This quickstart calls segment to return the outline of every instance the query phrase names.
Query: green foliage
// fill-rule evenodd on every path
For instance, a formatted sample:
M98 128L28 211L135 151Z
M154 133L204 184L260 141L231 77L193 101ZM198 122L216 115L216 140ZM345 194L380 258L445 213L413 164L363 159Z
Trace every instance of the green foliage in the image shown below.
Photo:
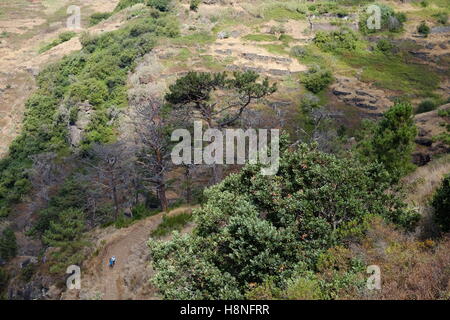
M44 232L43 241L45 244L56 247L60 247L64 246L68 243L78 241L81 237L81 233L85 230L84 217L84 213L80 210L74 209L70 208L72 209L67 209L59 213L57 221L50 221L49 228Z
M307 54L307 50L303 46L299 46L297 45L292 47L290 52L292 56L299 58L304 58Z
M428 35L431 31L430 27L423 21L417 28L417 32L420 34L425 35L423 36L428 36Z
M7 287L9 280L9 275L5 269L1 267L0 268L0 300L7 299L4 297L4 293L7 288Z
M71 31L67 31L60 34L57 39L46 45L42 47L39 51L39 53L43 53L60 44L68 41L72 38L77 35L76 32Z
M439 109L438 112L438 116L443 117L450 117L450 109L445 110L443 109Z
M169 86L169 92L165 95L165 99L176 108L189 108L193 111L200 111L205 120L211 125L215 122L217 127L223 127L232 124L239 119L242 112L253 100L261 98L271 94L276 91L276 84L269 84L268 77L259 82L259 76L256 72L250 71L244 72L234 72L233 77L229 77L226 73L190 72L186 75L177 79L175 83ZM219 90L230 92L230 95L235 94L239 97L239 101L234 103L235 107L238 111L232 110L227 103L226 99L212 99L213 94Z
M322 68L318 66L312 66L303 76L301 81L308 90L316 94L325 89L333 80L332 73L328 70Z
M277 37L273 35L269 34L248 34L243 37L244 40L254 41L258 42L259 41L276 41L277 39Z
M195 11L197 11L198 8L200 3L201 3L201 0L190 0L190 10Z
M8 228L7 228L5 229L4 229L0 238L0 258L6 261L8 261L16 256L17 252L17 247L16 238L14 233L12 229Z
M75 264L79 264L82 262L83 254L82 250L86 243L82 239L82 235L86 227L84 213L78 209L69 208L59 213L57 219L50 222L49 228L44 233L42 239L44 244L57 248L58 250L52 253L52 260L50 271L56 273L64 271L67 265Z
M169 242L155 242L151 240L147 243L151 248L153 263L157 270L164 270L163 272L159 272L151 279L152 283L156 285L163 294L165 299L172 299L197 300L204 299L208 300L219 299L238 299L243 298L239 291L237 284L232 276L223 272L213 264L205 260L202 253L197 251L197 247L200 243L193 244L190 236L182 236L175 234L173 239Z
M390 41L387 39L380 39L377 43L377 49L382 52L387 53L391 52L394 47L394 46L391 41Z
M341 29L343 30L329 32L321 31L317 32L313 40L314 44L324 51L328 52L339 53L346 51L352 51L356 49L358 45L358 38L357 34L353 31L349 29Z
M37 77L38 88L26 103L26 111L21 135L11 143L8 157L0 161L0 216L8 215L10 205L20 200L30 187L27 170L31 164L29 156L45 152L67 153L69 148L67 126L67 122L74 119L69 112L63 111L76 109L79 102L89 102L96 110L84 132L81 149L85 151L95 142L105 143L113 141L115 136L113 119L111 119L111 109L124 107L127 103L126 82L128 73L134 66L134 61L152 49L158 36L175 37L178 33L178 27L175 20L166 15L157 18L151 17L141 17L134 20L121 29L96 36L84 34L80 40L84 49L65 57L60 61L45 68ZM68 39L65 35L62 39Z
M414 166L411 162L411 156L414 146L414 140L417 134L417 130L413 120L412 107L409 103L397 103L382 115L383 117L374 129L370 138L366 137L360 144L360 150L363 156L369 161L377 161L383 164L391 175L394 181L411 171Z
M92 26L93 26L101 22L102 21L107 19L112 16L112 13L108 12L98 12L100 13L95 13L90 16L89 21L89 25Z
M161 237L166 235L175 230L181 230L186 224L192 220L192 214L190 213L183 213L172 216L170 216L164 215L162 221L154 231L150 234L154 237Z
M446 25L448 22L449 17L447 12L442 12L434 15L432 15L436 18L437 22L443 25Z
M362 69L361 80L365 82L370 82L379 87L391 90L400 91L404 94L409 94L414 93L423 96L428 96L439 87L440 76L434 69L422 64L415 63L407 53L396 55L388 55L379 51L370 52L366 51L358 51L354 52L347 52L342 55L342 61L354 68Z
M29 282L32 278L36 271L37 267L37 265L33 263L28 263L27 265L23 267L20 271L20 276L23 282Z
M323 295L321 291L320 284L317 278L312 275L308 277L299 277L291 280L288 284L286 291L286 298L290 300L316 300L323 299Z
M196 226L192 234L164 242L149 242L151 253L157 273L154 281L166 299L202 299L240 297L253 285L266 283L269 279L278 286L293 276L300 260L309 270L314 267L319 256L328 248L342 241L339 230L350 221L363 221L368 214L378 214L390 220L405 222L415 218L395 193L389 191L391 180L385 171L377 164L364 165L353 159L340 159L303 144L296 149L288 149L284 139L279 171L275 176L262 176L259 165L246 165L239 174L231 174L220 183L206 190L203 207L193 212ZM292 286L291 296L318 297L317 283L297 280ZM202 286L219 280L223 282L216 288ZM201 267L202 274L198 276L199 270L195 269L196 277L192 276L192 269ZM349 282L336 278L336 285Z
M160 11L165 12L169 11L171 4L171 0L147 0L147 5L148 5Z
M39 212L38 219L31 232L31 234L42 234L49 229L52 221L57 221L61 212L67 209L82 210L85 208L85 200L87 197L86 189L72 177L67 179L58 191L56 195L52 196L47 207Z
M432 100L430 99L428 99L423 101L417 106L416 112L417 114L431 111L437 108L437 107L436 103Z
M450 175L447 175L443 180L441 186L439 187L434 195L431 203L434 209L433 217L436 222L440 227L443 232L447 232L450 231Z
M116 7L114 11L119 11L124 9L135 5L139 3L144 3L147 1L145 0L120 0Z

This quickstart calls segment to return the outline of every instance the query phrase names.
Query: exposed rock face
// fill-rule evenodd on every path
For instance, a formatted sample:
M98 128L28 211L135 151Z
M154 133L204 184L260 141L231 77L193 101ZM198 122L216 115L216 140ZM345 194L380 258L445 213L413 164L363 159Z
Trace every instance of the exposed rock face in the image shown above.
M432 34L445 33L450 33L450 26L439 26L431 28L431 32Z
M434 156L450 152L450 147L442 142L433 140L433 138L445 132L447 127L441 124L449 124L450 120L446 117L441 117L437 114L439 110L450 110L450 104L440 106L437 110L435 110L415 115L415 122L418 129L418 135L415 141L417 145L417 150L413 155L413 162L417 165L421 166L431 161Z
M368 84L361 82L355 78L342 77L338 77L335 82L331 87L334 94L340 100L348 104L364 109L369 113L378 113L383 112L389 108L393 104L390 100L386 98L386 94L381 90L371 88Z
M416 138L415 142L418 144L428 147L430 147L433 143L432 139L424 137L418 137L420 138Z
M430 154L425 153L421 152L416 152L412 154L412 161L415 165L422 166L426 165L427 163L431 161L431 157Z
M84 103L79 105L78 106L78 112L77 119L75 124L69 126L70 143L72 147L77 147L80 145L84 131L90 122L90 120L94 111L89 103Z

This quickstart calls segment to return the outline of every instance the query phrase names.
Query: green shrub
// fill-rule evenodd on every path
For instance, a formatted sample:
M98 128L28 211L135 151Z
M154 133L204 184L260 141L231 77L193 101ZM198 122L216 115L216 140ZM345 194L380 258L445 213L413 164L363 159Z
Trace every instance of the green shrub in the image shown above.
M7 288L7 287L9 280L9 275L5 269L1 267L0 268L0 300L7 299L4 297L4 293Z
M436 103L432 100L430 99L428 99L423 101L417 106L416 112L417 114L431 111L437 108L437 107Z
M448 13L444 12L439 13L434 15L432 15L436 18L437 22L443 25L446 25L448 22Z
M171 4L171 0L148 0L146 4L160 11L165 12L169 11Z
M119 11L124 9L128 7L134 6L136 4L140 3L144 3L147 1L145 0L120 0L116 7L114 11Z
M355 32L349 29L343 29L343 30L327 32L321 31L317 32L316 36L314 37L313 41L318 47L324 51L330 52L339 53L343 51L351 51L356 49L358 44L358 37Z
M93 26L101 22L102 21L107 19L112 16L112 13L106 12L103 13L99 12L100 13L95 13L90 16L89 25L92 26Z
M415 146L414 140L417 134L417 129L414 123L412 111L412 106L408 103L398 102L382 115L383 117L372 130L370 137L363 137L360 146L360 152L367 161L377 161L383 164L390 174L394 181L411 171L414 167L411 161L411 154Z
M201 0L190 0L190 10L195 11L197 11L198 8L200 3L201 3Z
M164 236L175 230L181 230L192 218L192 214L190 213L183 213L172 216L168 216L164 214L162 222L158 226L151 234L151 235L155 237L159 237Z
M8 261L16 256L17 251L17 247L16 238L14 233L12 229L6 227L5 231L4 229L0 238L0 258L5 259L3 260Z
M302 47L304 46L299 46L297 45L292 47L290 52L292 56L299 58L303 58L308 54L306 48Z
M278 286L294 276L300 260L307 269L313 269L321 253L344 240L338 237L340 228L350 221L361 222L369 214L381 215L389 220L407 222L415 217L395 193L389 191L391 179L379 164L363 165L354 159L342 159L320 152L313 146L301 145L296 148L286 148L289 144L283 136L278 174L271 176L261 175L261 165L247 165L238 173L229 175L222 182L204 191L206 200L201 208L194 211L195 228L192 234L174 237L171 241L149 241L156 274L153 281L166 299L207 299L243 296L251 286L265 283L269 278ZM292 285L292 296L318 297L317 283L300 281ZM336 288L349 282L350 275L333 278L330 288ZM272 290L266 289L263 294L273 294ZM220 278L220 286L214 288L211 284L217 284Z
M59 33L58 39L55 40L39 49L39 53L43 53L60 44L68 41L72 38L77 35L77 33L72 31L67 31L60 34Z
M431 31L430 27L424 22L422 22L417 28L417 32L420 34L427 36L428 36L428 35Z
M82 249L85 247L86 243L83 239L83 233L86 228L85 215L80 209L68 208L58 213L56 219L50 221L48 229L43 234L42 239L43 243L49 246L57 248L58 249L51 254L51 265L50 272L55 273L64 272L68 265L74 264L78 265L82 262L84 254Z
M394 46L391 41L390 41L387 39L380 39L377 43L377 49L382 52L386 53L391 52L394 47Z
M320 282L313 276L308 277L299 277L290 281L287 288L285 292L287 299L292 300L315 300L324 299L323 295L321 291Z
M310 91L314 93L318 93L327 87L333 80L332 73L328 70L324 69L317 66L313 66L302 77L301 81L306 88Z
M438 116L443 117L450 117L450 109L445 110L441 109L439 110L438 111Z
M443 232L447 232L450 231L450 175L447 175L443 180L441 186L439 187L434 195L431 203L434 209L433 217L435 221L440 227Z

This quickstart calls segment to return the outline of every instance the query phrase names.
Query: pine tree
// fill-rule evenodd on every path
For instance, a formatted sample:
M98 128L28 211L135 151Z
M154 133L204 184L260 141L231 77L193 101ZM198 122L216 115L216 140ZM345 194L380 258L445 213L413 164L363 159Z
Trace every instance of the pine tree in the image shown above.
M377 161L383 164L394 180L397 180L410 171L413 167L411 160L411 156L414 146L414 140L417 134L417 129L414 123L412 106L408 103L397 103L386 112L381 120L374 129L372 136L368 141L363 141L362 148L362 152L369 161Z
M8 228L6 228L3 232L1 237L0 240L0 257L5 260L7 261L11 259L16 256L17 251L17 247L16 238L14 233L12 229Z

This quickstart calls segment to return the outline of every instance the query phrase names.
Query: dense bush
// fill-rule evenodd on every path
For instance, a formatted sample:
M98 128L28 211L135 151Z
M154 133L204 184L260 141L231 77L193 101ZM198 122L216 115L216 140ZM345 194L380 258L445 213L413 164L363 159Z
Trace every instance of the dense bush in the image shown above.
M306 48L302 46L296 45L297 46L293 46L290 51L291 55L295 56L293 57L303 58L308 54Z
M144 3L147 1L145 0L120 0L115 9L115 11L119 11L132 6L139 3Z
M103 13L101 12L97 13L95 13L90 16L89 21L89 25L92 26L93 26L99 23L104 20L109 19L107 18L111 17L112 13L106 12Z
M368 162L375 161L382 163L391 175L394 181L411 171L414 167L411 161L411 154L415 145L414 140L417 134L417 130L413 120L412 106L408 103L397 103L382 115L384 116L375 127L370 130L370 136L364 136L360 143L360 149L361 153Z
M6 291L8 282L9 280L9 275L6 270L1 267L0 268L0 300L3 300L7 298L4 295L4 291Z
M423 101L417 106L416 112L417 114L431 111L437 108L437 106L435 102L432 100L428 99Z
M175 230L179 230L183 227L191 220L192 216L190 213L183 213L172 216L164 216L162 222L158 226L151 234L153 237L157 237L164 236L168 234L172 231Z
M64 42L66 42L70 40L72 38L77 35L76 32L71 31L67 31L60 34L57 39L46 45L42 47L39 51L39 53L42 53L49 50L54 47Z
M425 36L429 36L428 35L431 31L430 27L424 22L420 22L422 23L417 27L417 31L420 35L421 34Z
M6 228L2 233L0 237L0 258L6 261L10 260L11 259L16 256L17 251L17 247L16 238L14 233L12 229L8 228Z
M330 52L339 53L345 51L351 51L356 49L358 44L358 37L355 32L349 29L343 29L343 30L327 32L321 31L317 32L316 36L314 37L313 42L321 49L325 51Z
M190 10L195 11L197 11L198 8L200 3L201 3L201 0L190 0Z
M150 6L160 11L164 12L169 11L171 3L171 0L148 0L147 3Z
M438 23L445 25L448 23L448 13L444 12L443 12L433 15L437 20Z
M198 299L241 298L252 284L262 284L271 279L277 285L294 276L299 269L304 270L313 269L322 253L343 240L344 231L351 225L358 225L368 214L381 215L387 219L408 225L417 215L410 212L394 193L388 192L390 180L387 174L379 165L373 164L365 166L353 159L340 159L302 144L298 149L294 150L283 147L278 174L271 176L261 176L259 165L248 165L240 173L230 175L221 182L205 191L206 200L202 208L194 211L196 227L192 235L178 236L167 242L148 241L157 273L153 280L166 299Z
M312 66L303 76L301 81L308 90L314 93L318 93L327 87L333 80L331 72L318 66Z
M66 266L74 264L77 265L81 264L83 256L82 248L86 245L82 239L83 231L85 231L85 221L84 214L81 210L69 208L64 210L59 213L57 219L51 221L48 229L44 232L42 240L44 244L57 248L57 251L52 252L50 272L60 272L65 271Z
M432 205L434 209L434 218L436 222L444 232L450 231L450 175L448 175L443 179L442 184L436 192L432 200Z
M377 43L377 49L382 52L387 53L391 52L394 47L394 46L390 40L386 39L380 39Z

